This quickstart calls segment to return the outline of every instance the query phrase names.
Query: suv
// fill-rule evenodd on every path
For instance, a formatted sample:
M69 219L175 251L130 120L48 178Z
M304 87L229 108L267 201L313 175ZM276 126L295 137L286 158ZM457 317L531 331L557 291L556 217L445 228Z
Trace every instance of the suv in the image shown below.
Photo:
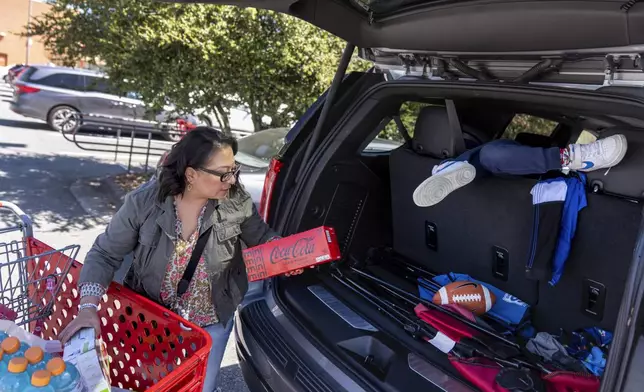
M496 373L507 351L491 350L500 359L469 363L481 367L479 379L466 378L454 363L468 364L437 349L455 347L446 336L437 334L433 346L419 330L423 323L411 316L414 308L401 299L419 294L415 276L458 272L493 285L530 306L532 327L553 335L595 327L614 333L600 386L578 387L548 385L548 391L642 391L644 354L642 298L644 294L642 207L644 184L644 78L641 46L644 42L644 3L616 1L524 1L246 0L238 4L289 13L349 41L331 86L289 132L285 145L269 164L259 214L284 236L323 225L335 228L343 257L339 263L322 265L299 276L266 280L249 294L235 316L237 351L244 377L252 391L435 391L510 390L499 386L511 372ZM537 146L559 146L601 138L618 133L626 135L630 146L623 162L609 170L587 173L588 206L579 213L576 233L561 282L552 288L547 281L528 279L525 269L533 223L532 188L540 178L529 176L479 178L431 208L416 207L411 194L441 160L458 155L457 146L470 147L504 137ZM388 126L396 126L406 144L390 152L364 152L364 147ZM375 64L368 72L345 73L356 44L361 57ZM542 382L518 377L512 390L546 391ZM547 382L563 373L544 374L551 368L534 366ZM368 296L351 282L378 290L378 295ZM580 375L565 373L570 380Z
M177 124L174 123L179 116L172 115L170 107L153 114L135 91L122 94L115 93L104 75L95 71L69 68L44 66L30 66L15 83L13 100L10 104L11 110L22 115L43 120L55 131L73 134L83 125L111 128L122 126L129 128L136 126L147 129L160 123L165 138L172 141L181 133L176 131ZM193 116L182 116L183 120L190 122L195 127L199 121Z

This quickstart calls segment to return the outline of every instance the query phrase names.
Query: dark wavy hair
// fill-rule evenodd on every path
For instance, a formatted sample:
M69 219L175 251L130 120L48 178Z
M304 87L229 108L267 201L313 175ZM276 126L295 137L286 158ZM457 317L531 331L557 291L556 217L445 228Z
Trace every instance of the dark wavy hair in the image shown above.
M235 138L213 128L205 126L199 126L190 131L177 143L173 146L162 165L161 171L158 178L158 199L162 204L168 196L176 196L184 193L187 185L185 175L186 170L190 167L197 169L204 166L208 162L211 157L223 148L228 147L232 148L234 155L238 150L238 144ZM234 197L242 187L239 180L230 188L230 195Z

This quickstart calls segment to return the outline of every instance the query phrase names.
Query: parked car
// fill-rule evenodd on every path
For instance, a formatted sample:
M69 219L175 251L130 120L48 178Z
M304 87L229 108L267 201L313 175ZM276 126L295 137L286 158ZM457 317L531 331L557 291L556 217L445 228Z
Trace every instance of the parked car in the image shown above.
M25 72L29 67L28 65L21 64L13 67L8 71L6 77L5 81L10 84L13 85L18 78L19 78L21 74Z
M175 114L171 107L160 111L152 111L141 99L140 95L135 92L116 93L105 75L91 70L44 66L30 66L15 82L13 99L10 105L11 110L24 116L36 118L46 121L53 130L64 133L74 133L82 126L90 125L97 128L150 129L161 129L163 137L172 141L177 139L181 132L198 125L199 121L195 116Z
M11 83L12 79L17 71L25 67L24 66L23 64L15 64L7 69L5 75L3 75L3 81L6 83Z
M644 280L644 233L641 228L644 187L644 98L641 47L644 42L642 4L607 1L538 2L464 1L247 0L225 2L287 13L325 29L349 42L332 86L286 135L286 143L269 164L259 210L264 219L284 236L323 225L335 227L343 260L311 269L296 277L266 279L249 295L234 317L236 345L242 371L251 391L464 391L501 389L500 383L514 381L512 390L640 391L644 366L643 310ZM531 191L538 177L480 177L433 207L419 208L413 203L412 192L443 159L454 157L464 148L504 137L525 115L538 118L545 132L528 138L538 145L561 147L576 142L582 130L600 138L620 132L628 137L628 152L621 164L606 171L587 173L588 205L578 213L577 230L562 280L554 287L545 279L532 280L525 272L534 212ZM531 308L528 320L537 331L550 333L553 339L572 335L586 327L611 340L608 346L597 340L598 362L607 355L600 382L587 368L577 373L554 371L554 364L533 359L519 366L513 359L512 346L486 327L475 328L441 312L439 320L456 329L443 334L425 332L432 327L413 312L419 289L416 274L465 273L506 293L496 301L522 302ZM399 128L411 141L389 152L365 152L363 147L379 133L380 125L408 107L417 107L414 129ZM487 344L467 354L454 355L457 340L466 333ZM355 44L362 58L374 64L370 71L345 73ZM513 331L504 330L513 345ZM380 284L360 273L380 278Z

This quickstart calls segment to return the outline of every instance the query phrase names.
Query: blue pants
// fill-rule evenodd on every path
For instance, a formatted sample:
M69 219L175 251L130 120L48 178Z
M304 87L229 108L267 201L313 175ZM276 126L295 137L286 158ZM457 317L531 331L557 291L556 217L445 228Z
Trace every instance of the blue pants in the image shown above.
M481 174L504 174L517 175L540 174L554 170L558 170L562 168L560 155L560 150L558 147L546 148L525 146L511 140L496 140L470 150L451 160L456 161L467 161L477 169L477 176Z
M221 364L230 335L234 324L234 318L233 318L224 326L220 323L214 324L203 328L210 334L212 341L211 351L208 357L206 377L204 381L203 392L210 392L216 391L219 384L219 375ZM246 305L252 295L262 290L263 282L249 282L249 286L247 294L242 302L242 306Z
M203 387L203 392L212 392L216 390L219 380L219 373L221 364L227 344L229 338L233 327L234 321L232 317L225 326L220 323L214 324L204 328L210 335L212 339L212 344L210 353L208 357L207 371Z

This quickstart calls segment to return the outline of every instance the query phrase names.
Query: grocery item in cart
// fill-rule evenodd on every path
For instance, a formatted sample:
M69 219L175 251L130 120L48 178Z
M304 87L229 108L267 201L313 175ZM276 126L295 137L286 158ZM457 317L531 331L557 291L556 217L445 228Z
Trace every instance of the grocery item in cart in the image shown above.
M317 228L269 242L243 251L243 256L249 281L256 281L294 271L303 268L337 260L342 258L334 229L329 227L322 226Z
M30 347L36 346L42 348L46 354L58 353L62 353L62 346L59 340L54 340L44 339L29 332L14 322L5 320L0 320L0 334L3 333L9 337L17 338L21 342L21 346L25 351ZM5 342L3 338L0 342Z
M47 369L52 375L51 385L59 392L84 392L88 390L76 367L72 363L67 363L61 358L53 358L47 362Z
M4 352L1 348L0 350L0 377L2 377L2 375L6 374L8 367L8 361L4 355Z
M23 392L31 384L29 376L27 372L28 361L23 357L18 357L10 360L7 373L0 375L0 392Z
M46 370L47 360L51 359L51 355L44 353L43 349L39 347L35 346L26 350L24 356L27 360L29 364L28 367L28 371L32 376L35 371L40 370Z
M9 361L14 358L20 357L24 357L26 350L30 348L28 344L22 342L16 337L10 336L2 341L0 346L3 351L7 361Z
M51 385L51 375L49 371L45 370L37 370L32 374L31 379L31 385L24 390L24 392L54 392L58 391Z
M89 392L110 392L111 386L107 356L105 350L105 345L101 339L97 337L93 328L83 328L76 333L64 346L63 357L64 361L70 363L75 366L79 373Z

